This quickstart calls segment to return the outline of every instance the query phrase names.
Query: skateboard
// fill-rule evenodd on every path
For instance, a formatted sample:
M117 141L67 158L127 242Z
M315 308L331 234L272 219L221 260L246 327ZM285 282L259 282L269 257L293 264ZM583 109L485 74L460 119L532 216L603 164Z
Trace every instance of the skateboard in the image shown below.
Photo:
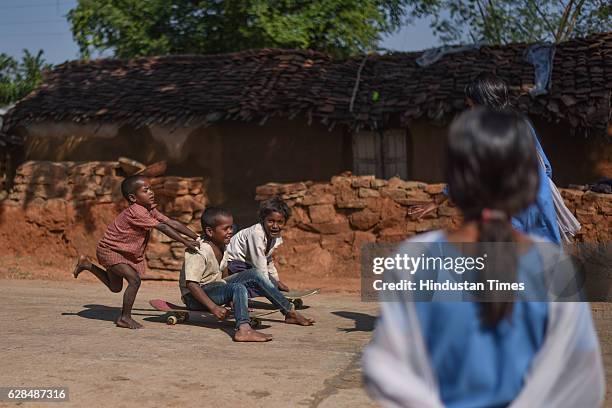
M318 293L321 289L311 289L307 290L297 291L281 292L294 306L296 310L303 309L304 304L302 299L313 295Z
M195 310L190 310L183 306L176 305L161 299L154 299L149 301L149 304L158 311L167 312L166 317L166 323L169 325L174 325L178 323L188 322L190 313L196 313L202 316L209 317L216 317L211 312ZM271 310L269 311L264 311L255 313L251 312L249 314L250 321L249 322L250 326L255 329L261 326L261 321L260 317L275 313L279 310ZM234 319L233 311L230 311L227 318Z

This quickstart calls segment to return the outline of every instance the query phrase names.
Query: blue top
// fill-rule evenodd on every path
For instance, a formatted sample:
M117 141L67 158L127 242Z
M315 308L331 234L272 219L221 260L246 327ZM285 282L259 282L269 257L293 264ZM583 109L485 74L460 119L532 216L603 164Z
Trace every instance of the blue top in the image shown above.
M556 212L548 178L552 178L552 168L548 159L542 148L533 126L529 123L534 139L536 149L542 160L544 167L539 166L539 176L540 180L539 189L537 194L536 201L520 213L513 216L511 221L513 226L518 230L528 234L534 234L548 239L557 244L561 244L561 239ZM449 196L447 185L442 192Z
M557 217L549 181L552 177L552 168L548 159L542 148L534 128L530 125L534 139L536 149L542 160L544 167L539 166L539 171L540 183L536 201L527 208L512 218L512 225L517 229L524 232L544 237L557 244L560 244L561 240Z
M511 317L503 320L494 328L485 328L480 321L480 305L475 302L414 302L424 340L433 370L438 382L442 401L447 408L505 407L516 398L522 389L525 377L536 354L543 344L545 339L549 308L547 302L515 302ZM520 280L539 277L543 267L538 251L532 245L532 249L519 258L518 273Z

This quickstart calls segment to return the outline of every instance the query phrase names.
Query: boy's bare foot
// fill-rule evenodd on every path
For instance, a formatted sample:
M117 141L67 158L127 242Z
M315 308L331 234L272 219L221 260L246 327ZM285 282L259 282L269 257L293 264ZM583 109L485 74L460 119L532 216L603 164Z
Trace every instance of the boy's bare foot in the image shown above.
M245 325L249 327L240 327L235 333L234 337L234 341L239 342L266 342L272 340L272 336L257 331L253 329L247 325Z
M89 269L92 267L91 261L85 256L81 255L78 260L77 264L74 269L73 274L74 278L77 278L78 276L82 271L82 270Z
M291 311L285 315L285 323L291 324L295 324L305 326L310 326L314 324L315 320L304 316L294 310Z
M126 317L122 316L116 321L116 325L119 327L133 329L139 329L143 327L143 325L137 322L130 317Z

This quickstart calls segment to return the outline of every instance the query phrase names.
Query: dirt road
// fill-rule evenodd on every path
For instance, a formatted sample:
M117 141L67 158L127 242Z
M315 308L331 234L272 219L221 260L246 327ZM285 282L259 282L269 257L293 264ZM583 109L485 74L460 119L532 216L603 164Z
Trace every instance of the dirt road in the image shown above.
M4 302L0 323L2 328L0 340L1 357L0 386L33 387L69 387L70 401L56 406L95 407L234 407L239 405L258 407L375 407L362 389L359 362L360 351L370 338L377 312L377 304L361 302L357 295L337 294L321 294L307 299L308 309L304 313L317 319L316 326L307 328L285 325L280 314L272 314L264 324L264 332L274 334L275 341L264 344L242 344L232 342L230 335L232 325L199 319L184 325L168 326L147 303L148 299L161 297L178 302L177 284L145 282L135 304L135 317L145 325L144 330L134 331L116 328L113 323L122 296L105 291L101 285L74 281L0 280L0 295ZM593 313L599 333L608 380L612 377L612 306L608 304L593 305ZM41 407L41 403L23 403L23 406Z
M167 326L147 303L148 299L161 297L178 302L178 290L175 284L144 282L135 305L135 317L145 325L145 329L134 331L116 328L112 322L118 313L121 296L107 292L101 285L73 281L1 280L0 291L4 304L0 322L2 328L0 386L69 387L70 403L57 406L98 407L235 407L244 402L244 406L267 407L375 407L361 388L359 365L359 351L370 338L377 309L375 303L362 303L357 295L323 294L306 299L310 308L303 313L316 318L316 326L306 328L283 324L281 314L271 314L262 331L275 335L274 341L263 344L235 344L230 337L231 325L199 320L182 325ZM25 403L21 406L41 406L40 403Z

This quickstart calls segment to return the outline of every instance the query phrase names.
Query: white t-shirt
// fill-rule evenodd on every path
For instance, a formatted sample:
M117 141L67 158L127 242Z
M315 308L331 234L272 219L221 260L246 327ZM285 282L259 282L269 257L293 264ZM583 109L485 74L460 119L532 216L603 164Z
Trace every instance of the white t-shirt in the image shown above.
M248 263L269 277L278 281L279 277L272 258L272 254L277 247L283 243L282 238L272 238L273 241L268 252L266 250L268 239L262 225L258 223L250 227L242 230L233 236L226 250L227 262L236 261L240 261Z

